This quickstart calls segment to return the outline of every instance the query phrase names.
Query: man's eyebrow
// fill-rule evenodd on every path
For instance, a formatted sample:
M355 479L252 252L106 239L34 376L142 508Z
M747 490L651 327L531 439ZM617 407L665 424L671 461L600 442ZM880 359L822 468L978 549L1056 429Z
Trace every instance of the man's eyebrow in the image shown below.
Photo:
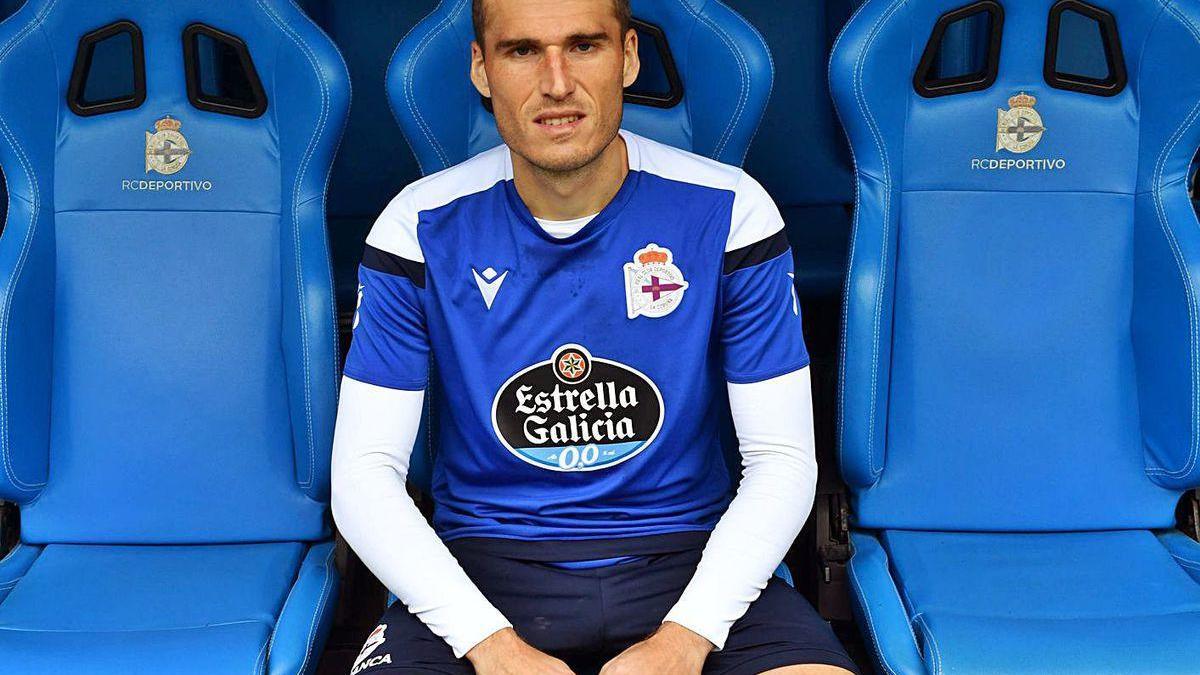
M496 50L502 50L519 47L534 48L542 46L542 42L533 38L512 38L503 40L497 42L495 46ZM596 32L594 33L576 33L569 36L564 40L568 43L591 42L604 42L612 40L606 32Z

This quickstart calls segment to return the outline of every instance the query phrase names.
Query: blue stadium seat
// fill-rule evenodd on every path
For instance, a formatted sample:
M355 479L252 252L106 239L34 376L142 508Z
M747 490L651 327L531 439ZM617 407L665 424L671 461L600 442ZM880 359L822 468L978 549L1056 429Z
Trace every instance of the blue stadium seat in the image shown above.
M1186 192L1188 166L1200 143L1200 82L1188 65L1200 58L1200 9L1194 3L1080 0L869 0L844 29L832 57L832 92L855 155L859 196L846 291L840 460L855 512L851 573L862 626L883 673L1196 672L1200 638L1200 545L1172 530L1180 492L1200 484L1200 284L1200 231ZM974 54L941 58L963 35L984 36Z
M327 218L335 285L335 297L344 329L348 332L357 297L357 272L367 233L376 218L399 188L421 177L416 162L398 127L393 122L384 83L387 67L399 38L435 7L437 0L300 0L301 6L341 49L354 84L350 112L341 145L335 159L328 190Z
M333 45L287 0L254 0L237 6L203 0L134 3L90 0L31 0L0 26L0 157L12 200L0 248L0 495L21 505L21 543L0 565L0 670L24 673L233 672L306 673L314 671L330 623L338 582L327 514L330 451L338 375L331 285L324 227L324 187L348 103L348 77Z
M628 92L669 100L672 65L679 82L673 102L647 105L627 96L622 127L648 137L732 164L741 165L767 103L773 76L770 54L760 35L750 24L723 4L693 0L633 0L633 17L651 26L639 30L642 72ZM397 48L388 69L387 89L393 110L424 174L440 171L501 142L493 119L467 77L470 62L471 8L470 0L442 0L435 10L412 29ZM410 469L410 480L427 493L431 471L430 445L421 435ZM660 30L667 50L656 44L654 27Z
M802 298L839 298L841 291L846 262L854 190L851 159L828 96L827 67L829 50L839 29L850 15L851 0L817 0L783 3L773 0L728 0L729 4L761 30L769 44L778 74L764 119L746 157L745 169L760 181L779 206L785 220L793 251L797 287Z

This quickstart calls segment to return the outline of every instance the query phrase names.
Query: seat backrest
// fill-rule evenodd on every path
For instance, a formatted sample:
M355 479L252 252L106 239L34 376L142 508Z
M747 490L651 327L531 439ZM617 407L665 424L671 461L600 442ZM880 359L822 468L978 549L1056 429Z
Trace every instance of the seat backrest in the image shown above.
M1200 10L1194 4L1132 0L869 0L844 29L832 57L832 91L856 159L858 198L846 295L839 450L844 477L854 491L858 525L873 528L1017 531L1170 527L1180 489L1200 483L1197 450L1200 445L1200 318L1193 270L1200 261L1200 233L1186 191L1187 168L1200 142L1200 80L1187 65L1200 57ZM962 48L965 39L978 51L945 59L938 51Z
M838 31L850 15L852 0L817 0L783 3L773 0L729 0L729 5L759 28L769 44L778 74L767 110L746 158L745 169L763 184L782 212L795 259L796 282L802 297L836 297L842 289L854 189L850 156L828 95L827 70L829 50Z
M0 496L22 503L22 539L31 542L193 543L312 539L327 535L328 466L336 395L337 364L323 210L328 170L346 113L349 80L333 45L287 0L253 0L236 6L204 0L136 3L87 0L31 0L0 26L0 161L10 187L10 212L0 244L0 347Z
M741 165L767 104L774 76L770 53L760 34L747 21L720 2L691 0L632 0L642 70L636 82L627 91L622 127L648 137L734 165ZM410 31L397 47L388 70L387 87L392 109L425 175L444 169L501 142L492 116L468 78L473 35L470 0L442 0L435 10ZM429 491L434 443L429 440L425 423L414 454L408 478L422 490Z
M749 23L720 2L699 0L633 0L633 16L646 24L639 29L643 72L629 91L644 93L643 98L627 96L623 127L645 136L731 164L741 165L771 91L773 72L767 45ZM401 41L388 69L388 91L393 111L425 175L441 170L500 143L494 120L468 78L472 33L470 0L444 0ZM671 73L678 74L673 87Z
M337 303L346 329L355 306L357 293L357 271L367 234L375 219L400 187L421 177L416 162L399 128L393 123L385 87L385 75L399 36L406 33L435 7L438 0L354 0L300 0L299 4L341 49L354 84L349 118L335 159L328 190L327 219L334 273Z

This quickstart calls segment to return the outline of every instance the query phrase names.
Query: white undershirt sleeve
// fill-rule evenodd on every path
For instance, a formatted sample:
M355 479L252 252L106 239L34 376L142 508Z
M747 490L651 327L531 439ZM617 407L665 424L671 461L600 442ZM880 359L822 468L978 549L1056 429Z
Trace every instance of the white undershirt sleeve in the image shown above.
M342 536L373 573L416 616L450 645L456 657L460 657L489 635L512 625L479 591L419 511L405 487L410 458L422 413L424 392L393 389L368 384L346 377L342 382L332 458L332 511Z
M742 458L743 474L734 499L717 524L705 548L696 573L664 620L677 623L708 639L719 649L723 648L730 629L762 591L806 521L815 498L817 471L809 368L805 368L760 382L726 385Z

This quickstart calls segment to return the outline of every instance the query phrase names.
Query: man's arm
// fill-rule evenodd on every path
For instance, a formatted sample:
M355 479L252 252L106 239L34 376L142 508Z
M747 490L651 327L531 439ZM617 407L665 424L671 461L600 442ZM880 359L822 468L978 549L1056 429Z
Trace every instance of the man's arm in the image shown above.
M481 594L423 517L404 487L423 406L424 392L381 387L345 377L342 383L332 459L332 510L342 536L378 579L436 634L446 640L458 658L492 634L512 624Z
M405 481L423 407L423 391L386 388L347 378L343 378L335 435L332 474L332 508L341 534L366 565L422 622L449 644L456 657L466 657L479 675L572 675L566 664L529 646L513 631L509 622L480 592L423 517L405 489Z
M806 521L815 497L817 472L809 368L805 368L767 380L745 384L728 384L729 399L742 459L743 475L736 495L714 529L692 580L664 621L678 623L722 649L731 626L757 598Z

